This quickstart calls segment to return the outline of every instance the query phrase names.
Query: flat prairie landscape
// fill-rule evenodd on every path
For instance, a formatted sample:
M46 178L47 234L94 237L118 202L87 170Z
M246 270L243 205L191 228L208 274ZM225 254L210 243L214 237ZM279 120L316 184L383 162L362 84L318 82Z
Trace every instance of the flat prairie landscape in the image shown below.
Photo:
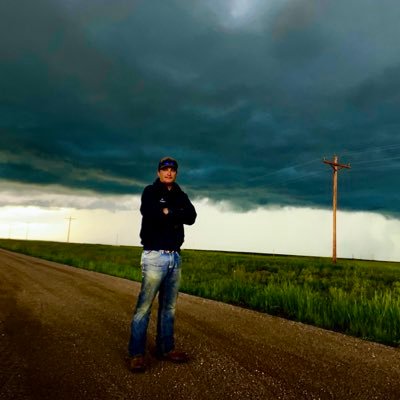
M331 258L208 251L200 250L184 250L182 254L183 262L182 292L239 306L344 333L361 338L397 347L400 343L400 263L349 259L338 259L337 263L332 263ZM141 281L140 259L141 247L120 246L0 239L0 247L18 252L77 267L137 281Z
M400 354L398 348L387 346L240 307L181 293L178 301L176 333L178 347L186 350L191 356L189 364L175 365L153 358L155 326L154 313L150 324L147 359L150 368L142 375L131 374L126 367L126 349L129 332L129 325L139 286L137 282L84 270L0 249L0 399L244 399L398 399L400 394Z

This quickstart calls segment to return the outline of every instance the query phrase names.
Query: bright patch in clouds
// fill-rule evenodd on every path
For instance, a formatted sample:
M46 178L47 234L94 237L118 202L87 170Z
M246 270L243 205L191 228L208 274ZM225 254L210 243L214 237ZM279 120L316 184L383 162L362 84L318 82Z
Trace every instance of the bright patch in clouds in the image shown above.
M0 236L4 238L36 240L67 241L69 232L69 241L81 243L96 243L126 245L140 245L138 236L140 224L140 218L137 210L112 212L104 209L88 210L69 208L62 208L49 210L37 207L5 207L0 210L1 225L0 223Z
M208 3L208 5L218 17L221 23L225 28L255 30L262 28L263 19L266 14L275 8L283 6L288 0L243 0L217 1L213 0Z
M194 227L190 229L190 236L185 246L206 249L244 251L279 254L308 255L330 257L332 253L332 211L328 210L294 207L270 208L261 208L245 213L236 213L223 206L212 205L208 200L196 204L199 217L198 221ZM377 213L365 212L337 212L337 257L400 261L400 220L387 218Z
M53 210L32 206L28 207L18 206L8 206L0 209L0 220L1 218L0 233L1 237L16 239L28 239L63 241L67 238L61 234L65 223L59 216L66 214L67 209L59 209Z

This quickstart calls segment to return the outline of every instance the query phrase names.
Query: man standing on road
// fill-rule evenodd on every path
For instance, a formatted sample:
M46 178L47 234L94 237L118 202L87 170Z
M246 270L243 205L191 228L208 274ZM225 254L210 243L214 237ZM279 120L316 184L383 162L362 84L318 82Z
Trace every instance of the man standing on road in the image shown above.
M175 350L174 335L174 329L175 309L178 293L181 274L181 263L180 248L184 240L184 224L192 225L195 221L197 215L194 207L187 196L175 182L177 176L178 164L176 160L167 156L158 163L158 177L153 184L146 187L142 193L141 204L142 224L140 234L143 250L141 258L142 276L142 283L136 307L131 324L131 332L128 349L130 358L129 363L130 371L141 372L145 370L145 353L147 330L153 301L158 292L159 305L158 312L156 346L156 357L174 362L186 362L188 358L187 353Z

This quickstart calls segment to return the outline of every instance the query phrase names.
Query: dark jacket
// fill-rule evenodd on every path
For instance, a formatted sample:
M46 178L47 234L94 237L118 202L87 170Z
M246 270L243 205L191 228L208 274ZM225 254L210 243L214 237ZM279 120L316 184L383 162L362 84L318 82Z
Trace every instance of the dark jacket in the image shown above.
M195 221L197 215L194 207L187 196L175 182L170 191L158 178L153 184L146 187L142 193L141 204L142 223L141 228L140 235L144 250L174 250L179 251L184 239L184 231L183 224L192 225ZM164 208L168 208L169 212L166 216L162 210Z

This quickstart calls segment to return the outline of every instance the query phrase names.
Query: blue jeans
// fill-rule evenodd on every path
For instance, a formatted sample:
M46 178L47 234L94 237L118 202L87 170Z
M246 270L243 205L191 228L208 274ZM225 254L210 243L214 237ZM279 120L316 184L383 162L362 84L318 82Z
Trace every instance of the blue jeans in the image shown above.
M157 293L159 293L159 301L156 345L158 353L166 353L174 349L174 330L175 310L178 293L181 274L181 258L178 252L169 253L153 250L144 250L141 257L142 277L142 283L137 303L131 324L131 333L128 348L129 356L144 355L145 351L147 332L151 311L152 304Z

